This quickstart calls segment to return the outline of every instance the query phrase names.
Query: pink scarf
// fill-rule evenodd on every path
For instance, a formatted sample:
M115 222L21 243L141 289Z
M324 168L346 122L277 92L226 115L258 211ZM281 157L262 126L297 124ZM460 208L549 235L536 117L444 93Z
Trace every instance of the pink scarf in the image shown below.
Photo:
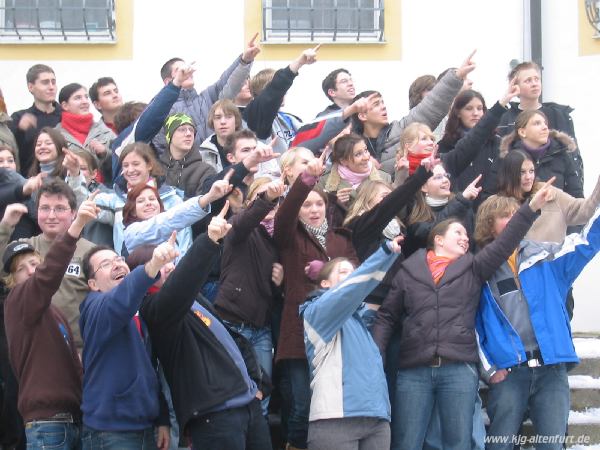
M356 189L362 182L370 176L372 169L372 163L373 162L369 161L369 170L363 173L358 173L351 170L347 167L339 163L337 169L340 177L352 185L352 188Z

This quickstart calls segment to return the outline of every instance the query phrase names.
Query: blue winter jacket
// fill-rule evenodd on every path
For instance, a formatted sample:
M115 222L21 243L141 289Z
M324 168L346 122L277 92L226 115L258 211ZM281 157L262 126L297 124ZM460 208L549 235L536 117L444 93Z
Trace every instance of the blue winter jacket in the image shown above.
M159 414L159 388L157 374L151 364L148 334L147 329L141 320L141 333L137 327L134 318L148 289L157 280L148 276L141 265L124 278L118 286L107 292L90 292L80 306L80 328L84 344L82 358L84 370L82 406L83 420L85 425L95 430L108 431L129 431L142 430L153 426Z
M566 308L566 300L567 292L583 269L593 258L600 249L600 209L581 233L569 235L561 245L523 241L519 251L519 280L521 289L528 304L531 323L544 363L551 364L574 362L579 362L572 340L569 317ZM483 288L476 320L476 329L480 351L480 357L484 373L489 376L499 369L512 367L527 360L523 343L494 298L490 287L486 284Z
M361 316L368 310L362 303L369 293L379 284L398 255L390 252L386 243L341 283L329 290L317 292L319 296L300 305L300 313L303 318L305 347L310 368L311 388L312 392L309 421L324 419L350 417L376 417L390 421L390 404L381 355Z

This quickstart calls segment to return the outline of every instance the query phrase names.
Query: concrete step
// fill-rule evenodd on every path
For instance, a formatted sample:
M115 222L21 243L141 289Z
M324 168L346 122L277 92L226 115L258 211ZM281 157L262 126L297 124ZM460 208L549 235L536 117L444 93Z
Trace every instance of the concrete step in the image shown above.
M575 337L573 341L575 348L580 359L580 364L570 371L570 375L587 375L596 378L600 378L600 339L592 337Z

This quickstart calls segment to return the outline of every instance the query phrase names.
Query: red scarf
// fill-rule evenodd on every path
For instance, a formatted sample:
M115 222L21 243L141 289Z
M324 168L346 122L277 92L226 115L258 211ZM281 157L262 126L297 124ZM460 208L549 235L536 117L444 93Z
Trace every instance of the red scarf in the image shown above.
M437 285L444 274L447 267L454 259L442 256L437 256L433 251L429 250L426 255L427 261L428 266L433 278L435 284Z
M428 152L420 154L414 154L410 152L407 153L407 158L409 162L409 175L412 175L418 168L421 164L422 160L431 156L431 152Z
M81 114L74 114L63 110L61 118L61 126L83 145L93 124L93 116L91 113Z

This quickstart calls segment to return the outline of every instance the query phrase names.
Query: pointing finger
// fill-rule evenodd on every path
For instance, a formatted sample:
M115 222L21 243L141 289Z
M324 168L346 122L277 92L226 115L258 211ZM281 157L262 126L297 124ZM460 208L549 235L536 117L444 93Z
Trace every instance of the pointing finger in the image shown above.
M322 44L320 43L312 49L314 50L312 51L317 52L319 50Z
M255 43L256 38L260 35L259 34L257 31L254 36L252 38L249 43L249 46L253 46Z
M556 179L556 177L554 176L551 178L546 182L544 184L542 187L542 189L546 189L550 187L554 182Z
M225 175L222 179L228 183L230 183L230 181L234 173L234 169L230 169Z
M471 182L471 186L475 187L478 184L482 177L482 174L480 174Z
M90 194L87 200L92 201L94 201L96 197L100 191L98 189L96 190Z
M176 243L177 232L175 231L174 230L171 234L171 235L168 240L168 243L172 246L174 247Z
M221 211L219 212L218 217L225 219L225 217L229 209L229 202L230 201L226 200L224 205Z
M478 49L474 49L467 59L467 61L471 62L471 60L475 54L477 50Z

